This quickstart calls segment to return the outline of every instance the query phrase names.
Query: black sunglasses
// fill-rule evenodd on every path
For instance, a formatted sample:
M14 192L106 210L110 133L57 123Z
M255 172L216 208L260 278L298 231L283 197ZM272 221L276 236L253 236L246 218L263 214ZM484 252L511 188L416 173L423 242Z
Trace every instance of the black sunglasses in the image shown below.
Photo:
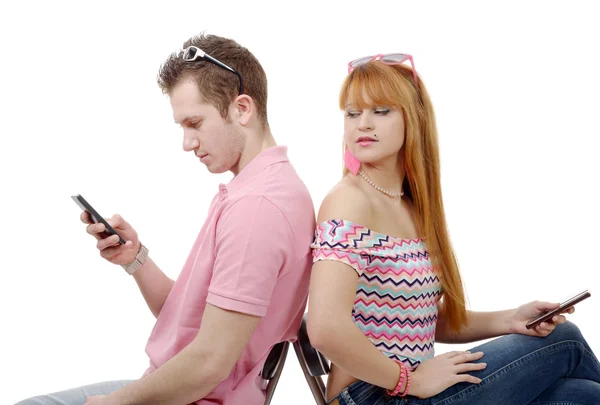
M189 62L200 60L205 60L210 62L218 66L235 74L238 78L240 83L239 86L239 95L243 94L243 83L241 75L234 69L207 54L199 48L195 46L190 46L182 50L183 54L182 57L184 61Z

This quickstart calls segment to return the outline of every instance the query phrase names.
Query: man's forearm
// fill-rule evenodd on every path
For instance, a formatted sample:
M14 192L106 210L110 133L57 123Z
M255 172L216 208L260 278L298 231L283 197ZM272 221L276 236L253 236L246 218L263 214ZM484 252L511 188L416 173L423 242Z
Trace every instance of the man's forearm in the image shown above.
M121 405L183 405L192 403L203 398L215 389L227 376L222 366L218 364L213 356L207 353L198 353L192 345L188 346L158 369L141 379L127 385L109 396L110 404Z
M467 311L467 325L458 332L451 331L444 317L440 317L436 330L436 341L443 343L467 343L495 337L510 333L510 328L509 320L515 309L491 312L481 312Z
M133 274L133 276L148 306L155 317L158 317L166 299L170 292L174 284L174 281L165 275L160 269L152 260L151 258L148 258L144 264Z

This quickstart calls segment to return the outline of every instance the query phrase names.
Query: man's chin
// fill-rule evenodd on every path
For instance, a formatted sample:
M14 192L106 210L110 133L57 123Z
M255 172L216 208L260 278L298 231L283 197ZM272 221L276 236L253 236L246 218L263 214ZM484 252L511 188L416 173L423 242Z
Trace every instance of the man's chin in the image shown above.
M220 166L222 167L216 167L209 165L206 166L206 167L209 172L213 174L219 174L227 172L229 169L226 167Z

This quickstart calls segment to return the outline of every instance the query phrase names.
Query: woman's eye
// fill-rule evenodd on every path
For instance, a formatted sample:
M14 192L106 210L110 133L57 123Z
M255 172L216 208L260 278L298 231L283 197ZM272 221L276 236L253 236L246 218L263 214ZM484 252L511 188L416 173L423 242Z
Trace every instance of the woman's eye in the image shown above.
M353 118L359 115L359 113L351 111L348 111L346 114L347 117Z
M376 109L375 112L375 114L381 115L385 115L389 113L391 111L388 109Z

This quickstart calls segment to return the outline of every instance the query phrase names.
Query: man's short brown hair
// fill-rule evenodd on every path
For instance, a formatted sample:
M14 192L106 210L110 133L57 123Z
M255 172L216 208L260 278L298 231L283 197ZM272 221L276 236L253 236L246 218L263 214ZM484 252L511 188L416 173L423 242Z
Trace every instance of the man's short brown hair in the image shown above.
M239 81L236 75L210 62L201 60L190 62L183 61L181 52L171 54L161 67L157 79L158 84L164 94L170 94L174 86L182 80L193 80L197 85L205 101L213 105L219 110L222 117L227 118L229 105L239 94ZM256 106L258 119L264 126L268 126L267 113L267 81L265 72L256 58L247 48L243 47L233 40L213 35L200 34L189 39L183 44L183 50L189 46L196 46L209 55L239 72L243 81L243 92L252 98Z

